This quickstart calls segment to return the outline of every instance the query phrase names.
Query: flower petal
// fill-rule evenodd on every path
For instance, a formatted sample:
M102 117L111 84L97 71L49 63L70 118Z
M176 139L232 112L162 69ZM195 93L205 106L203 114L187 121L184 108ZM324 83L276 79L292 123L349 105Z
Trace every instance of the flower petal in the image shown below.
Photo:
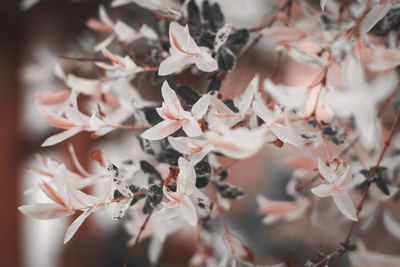
M197 217L196 210L194 205L191 201L188 196L184 195L183 198L182 203L180 206L179 204L180 210L183 216L187 221L189 224L195 226L197 223Z
M190 137L196 137L202 135L202 131L201 128L197 122L193 117L189 117L182 125L182 127L185 133Z
M202 96L193 106L191 110L192 115L197 119L199 119L203 117L207 111L210 103L210 95L207 94L207 95Z
M41 146L44 147L51 146L61 142L65 140L82 131L82 129L78 127L74 127L64 131L58 134L51 136L44 141Z
M319 158L318 159L318 169L320 173L323 177L325 179L329 182L332 182L336 180L337 178L337 176L333 169L329 168L331 167L326 166L324 162Z
M205 72L210 72L214 71L218 69L218 64L216 60L207 52L206 51L202 51L201 53L197 55L195 63L198 69Z
M196 180L196 174L193 166L187 160L182 157L181 156L178 160L178 165L180 170L179 172L177 184L177 192L182 193L188 194L188 195L192 193L195 188Z
M73 236L76 232L87 217L92 213L93 209L94 208L90 208L86 210L76 219L74 221L68 228L65 235L64 240L64 244L68 242Z
M45 220L57 218L60 218L69 216L75 213L75 211L74 210L70 210L66 208L65 207L55 203L38 203L34 204L21 206L18 209L23 213L28 216L36 219Z
M335 190L335 186L334 185L322 184L316 187L311 189L312 193L319 197L327 197L332 195Z
M173 120L164 120L151 128L142 133L141 136L142 138L150 140L159 140L164 138L168 136L178 130L181 126L180 122Z
M357 214L357 212L351 199L347 191L343 190L339 191L337 191L333 192L332 197L337 207L345 216L354 221L358 221Z

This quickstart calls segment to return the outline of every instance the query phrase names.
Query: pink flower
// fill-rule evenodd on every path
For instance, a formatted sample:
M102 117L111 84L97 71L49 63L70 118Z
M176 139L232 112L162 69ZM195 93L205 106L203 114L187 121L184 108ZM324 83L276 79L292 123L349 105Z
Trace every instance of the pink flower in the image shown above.
M201 70L205 72L210 72L214 71L219 67L215 59L211 57L207 47L199 47L190 35L188 26L187 25L184 27L175 22L171 22L169 30L169 37L171 46L170 51L170 56L160 63L158 74L161 76L169 75L174 73L189 65L194 64Z
M210 152L218 152L223 154L226 156L240 159L249 157L259 151L265 143L265 134L266 130L264 127L252 130L241 127L234 129L221 129L218 131L209 131L205 133L203 138L197 138L197 139L185 137L169 137L168 139L173 148L182 153L191 155L190 160L191 164L196 164Z
M191 112L185 111L182 107L175 93L169 86L167 82L163 82L161 91L164 101L161 108L157 108L157 112L164 120L146 131L140 136L143 138L153 140L158 140L166 137L182 127L184 132L190 137L201 136L202 131L197 121L202 118L205 113L207 112L210 101L210 96L206 95L200 98L193 106Z
M101 199L88 195L81 191L73 187L68 178L68 172L63 164L62 164L57 167L55 176L56 190L54 188L44 181L39 185L45 195L55 203L39 203L21 206L18 209L25 214L36 219L44 220L64 217L72 215L77 211L84 211L70 226L67 230L64 241L65 244L74 234L83 222L94 210L101 201Z
M312 193L319 197L326 197L331 196L338 209L347 217L352 220L357 221L357 212L351 199L347 191L346 187L351 181L352 176L350 166L348 166L341 175L337 175L334 169L327 166L318 158L318 169L323 178L329 182L329 184L323 184L311 189Z
M125 44L132 42L144 36L141 32L138 32L123 22L118 20L115 24L108 15L103 5L101 5L99 9L99 13L100 21L95 19L91 18L87 21L87 26L94 30L101 32L111 33L107 38L95 46L94 50L99 51L110 45L112 41L116 38L121 42ZM148 37L157 34L153 33ZM145 31L148 32L148 27Z
M167 217L172 218L180 215L184 217L189 224L193 225L197 225L197 216L195 203L208 201L208 198L199 190L195 187L196 181L196 174L193 166L184 158L180 157L178 161L179 171L177 182L176 192L171 191L167 187L163 187L164 194L169 201L164 205L164 211L159 211L166 214L170 214Z

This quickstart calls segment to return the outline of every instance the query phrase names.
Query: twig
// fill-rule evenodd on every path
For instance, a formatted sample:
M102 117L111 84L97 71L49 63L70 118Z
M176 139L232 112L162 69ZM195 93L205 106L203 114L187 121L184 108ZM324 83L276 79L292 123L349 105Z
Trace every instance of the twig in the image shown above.
M134 242L129 251L129 253L125 260L124 267L127 267L130 259L132 257L134 250L138 243L142 234L146 227L147 223L148 223L150 218L152 214L152 211L151 211L146 218L141 227L138 234L135 239Z
M376 170L380 165L380 164L383 159L385 153L391 142L391 140L398 125L400 120L400 111L399 111L392 126L390 133L385 142L384 146L376 163L374 167L372 169L370 174L375 175ZM372 183L368 183L364 193L358 205L357 206L357 211L356 216L358 217L362 209L369 191L371 184ZM351 236L356 225L357 221L353 221L347 234L344 242L342 243L347 244L350 240ZM335 264L335 267L339 266L339 264L341 260L344 253L344 251L341 251Z

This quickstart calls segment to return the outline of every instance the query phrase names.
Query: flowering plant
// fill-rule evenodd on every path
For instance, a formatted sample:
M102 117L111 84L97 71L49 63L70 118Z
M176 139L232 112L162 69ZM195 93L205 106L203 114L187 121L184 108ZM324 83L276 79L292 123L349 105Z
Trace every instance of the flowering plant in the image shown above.
M354 231L359 225L363 230L375 227L371 219L381 220L387 232L395 239L400 239L400 220L399 197L400 136L398 126L400 118L398 66L400 62L398 43L398 24L400 4L389 0L365 0L355 1L321 0L319 5L312 5L316 1L296 0L275 1L258 26L240 28L227 20L219 4L206 1L114 0L109 7L99 6L99 18L90 18L86 25L92 30L109 35L93 47L96 57L90 60L98 71L98 78L85 78L68 72L66 66L56 64L55 73L64 85L63 89L37 94L35 101L45 122L63 131L47 138L41 146L54 146L82 132L90 132L93 139L109 135L107 143L117 139L113 131L129 129L129 140L135 138L134 153L127 159L101 148L91 153L95 169L89 172L79 163L72 144L69 148L75 169L50 158L41 158L42 168L31 168L41 179L38 189L49 198L49 202L23 205L18 210L31 217L44 220L80 214L67 229L64 242L68 242L74 236L85 219L93 213L108 212L113 219L123 221L130 236L130 251L124 264L128 266L136 246L142 239L152 238L147 253L152 264L158 263L166 238L184 229L197 236L198 248L189 261L189 266L295 266L292 259L273 258L256 264L250 241L245 243L229 226L226 214L245 196L258 205L253 211L266 217L261 221L268 227L273 224L291 224L308 218L314 227L337 227L342 238L333 250L296 265L313 266L339 266L347 255L352 266L400 266L400 256L371 252L363 240L366 235ZM227 182L235 163L263 156L274 148L290 170L290 179L285 181L287 199L274 199L262 191L246 191L244 183ZM275 54L273 68L264 67L251 74L245 87L233 87L230 94L224 83L233 75L238 75L235 69L255 49ZM107 13L111 8L122 9L134 6L154 17L156 22L135 27L126 22L111 18ZM282 75L292 76L291 70L284 68L283 58L294 62L316 74L305 83L303 79L295 85L286 85ZM146 100L138 85L151 75L161 101ZM142 56L132 52L139 41L147 50ZM224 229L222 233L210 227L209 223L220 220ZM101 189L102 194L86 193L93 188ZM81 105L83 101L92 111L87 113ZM194 89L195 80L204 86ZM242 180L251 181L250 175Z

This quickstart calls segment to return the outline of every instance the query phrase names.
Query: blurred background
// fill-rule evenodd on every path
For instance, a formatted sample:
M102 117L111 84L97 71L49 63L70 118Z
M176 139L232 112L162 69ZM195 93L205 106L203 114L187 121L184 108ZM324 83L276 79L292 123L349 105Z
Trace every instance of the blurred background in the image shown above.
M129 238L121 224L103 216L91 216L68 244L63 245L63 239L66 228L74 218L50 221L39 221L23 216L16 208L21 205L42 198L33 194L24 194L24 190L40 181L26 167L34 167L37 162L34 157L36 153L47 155L68 164L67 141L45 150L39 146L46 138L57 131L44 123L33 103L34 92L45 92L60 88L64 85L55 79L53 71L54 65L58 60L69 72L88 78L97 78L92 62L68 60L59 57L101 57L92 51L95 44L102 39L85 26L88 17L97 17L98 5L103 2L108 8L110 1L90 1L44 0L26 11L20 11L20 0L3 0L0 4L0 164L1 176L0 197L3 211L0 222L0 267L29 266L33 267L74 266L121 266L128 252L126 242ZM291 199L285 192L285 186L291 175L280 159L281 155L293 152L292 148L280 150L271 145L267 148L248 160L242 161L233 166L229 181L243 188L248 195L243 200L233 202L234 210L227 215L230 227L257 255L257 261L271 264L292 259L296 266L301 266L309 259L319 259L317 252L320 244L325 252L331 252L343 238L343 229L347 229L346 224L337 226L327 232L326 228L310 227L310 220L306 218L294 223L281 223L270 226L262 225L262 215L257 215L255 197L259 193L274 199ZM224 97L232 97L236 91L243 91L256 72L260 73L261 77L271 77L275 54L271 43L262 40L254 50L239 60L235 69L227 77L221 90ZM221 1L221 5L227 21L238 27L256 26L270 10L272 1L250 0L243 4L242 0ZM185 266L196 249L194 236L180 232L167 240L159 266ZM86 168L90 169L89 160L91 151L106 145L113 150L122 149L123 141L131 138L129 132L118 131L98 141L92 140L87 133L81 133L70 140L74 145L80 160ZM288 84L308 84L313 78L317 70L298 64L283 56L279 73L276 80ZM156 21L146 12L134 5L116 9L108 9L112 18L123 17L125 21L135 26L144 21L150 25ZM145 97L160 100L159 86L150 85L151 76L140 76L141 83L135 84ZM134 266L147 266L147 241L141 242L134 256ZM204 79L194 80L190 73L185 72L176 79L199 87L204 86ZM215 228L221 229L220 221L213 223ZM316 6L320 1L309 1ZM345 259L342 266L349 266ZM377 240L376 247L381 246Z

